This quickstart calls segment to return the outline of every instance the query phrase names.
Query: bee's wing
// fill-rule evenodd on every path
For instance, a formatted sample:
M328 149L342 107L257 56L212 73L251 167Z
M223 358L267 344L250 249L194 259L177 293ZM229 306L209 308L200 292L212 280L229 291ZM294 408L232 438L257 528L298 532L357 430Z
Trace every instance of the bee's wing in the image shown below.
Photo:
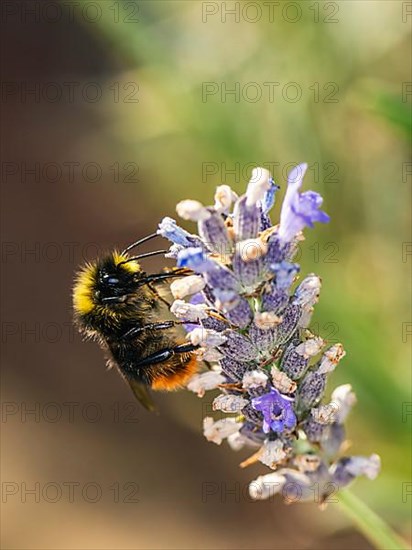
M118 346L113 342L102 341L101 344L104 349L109 351L111 356L108 360L108 367L111 368L115 367L121 376L129 385L136 399L150 412L158 412L150 393L149 387L141 381L129 377L122 371L121 365L116 357L118 356L119 352Z
M128 379L128 382L131 388L133 393L137 399L148 411L153 412L158 412L150 393L148 386L142 382L132 379Z

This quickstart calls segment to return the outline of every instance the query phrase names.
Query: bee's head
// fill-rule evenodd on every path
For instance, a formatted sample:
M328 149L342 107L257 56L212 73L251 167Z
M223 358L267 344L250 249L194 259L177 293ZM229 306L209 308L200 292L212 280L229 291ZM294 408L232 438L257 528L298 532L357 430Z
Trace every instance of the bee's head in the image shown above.
M136 290L143 273L139 264L135 261L128 261L127 257L115 252L103 260L98 266L95 283L94 296L96 303L103 305L112 305L123 304Z
M80 272L75 283L73 295L75 312L80 315L86 315L91 312L97 307L103 307L108 311L121 309L125 307L130 299L134 297L139 286L139 282L145 275L137 261L128 261L127 255L121 254L114 252L96 263L86 265L84 269Z

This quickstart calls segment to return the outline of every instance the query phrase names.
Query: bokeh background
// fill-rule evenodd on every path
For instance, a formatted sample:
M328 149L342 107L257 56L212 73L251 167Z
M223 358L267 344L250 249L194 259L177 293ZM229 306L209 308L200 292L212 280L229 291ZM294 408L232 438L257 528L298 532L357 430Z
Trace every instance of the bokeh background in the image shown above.
M410 537L411 495L411 452L410 289L410 203L411 183L409 151L411 90L410 3L397 1L291 2L272 3L177 1L2 2L2 375L2 548L58 549L263 548L335 549L370 547L334 505L321 513L314 504L284 505L281 501L252 503L247 496L247 482L266 470L262 465L243 470L237 466L246 456L206 442L200 430L206 404L188 392L156 396L162 415L150 416L133 404L130 391L114 371L106 372L102 351L93 343L83 343L71 325L71 284L77 265L109 248L120 247L150 232L164 215L174 216L175 202L188 197L211 203L215 186L225 182L241 193L255 164L270 167L283 195L287 170L295 163L305 161L310 165L304 186L322 193L332 223L307 232L301 255L302 273L316 272L324 280L313 328L331 341L343 341L348 355L332 377L330 387L350 381L360 399L347 424L354 454L380 453L383 472L375 482L359 480L353 490L405 536ZM163 261L153 258L145 264L148 270L160 269Z

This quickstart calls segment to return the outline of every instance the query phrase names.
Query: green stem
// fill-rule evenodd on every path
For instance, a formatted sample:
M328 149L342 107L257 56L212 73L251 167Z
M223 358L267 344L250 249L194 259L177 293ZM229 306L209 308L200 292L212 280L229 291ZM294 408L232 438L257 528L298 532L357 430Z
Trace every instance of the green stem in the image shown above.
M341 510L354 522L358 529L374 546L377 550L410 550L410 548L404 540L393 531L389 525L374 512L362 501L347 489L339 492L337 496Z

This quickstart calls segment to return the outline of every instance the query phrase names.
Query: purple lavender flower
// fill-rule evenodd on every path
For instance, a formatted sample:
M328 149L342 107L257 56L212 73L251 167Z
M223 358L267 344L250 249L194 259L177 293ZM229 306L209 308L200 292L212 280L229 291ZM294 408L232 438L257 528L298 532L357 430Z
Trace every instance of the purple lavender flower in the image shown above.
M157 233L162 236L166 238L175 244L183 247L198 246L202 244L200 239L196 236L190 234L182 228L178 226L175 220L169 217L165 217L161 222L158 229Z
M188 247L190 248L185 248L178 253L177 259L177 263L178 267L186 268L190 268L197 272L201 273L206 271L212 268L212 263L207 257L202 248L198 247Z
M259 397L253 398L251 402L254 409L263 413L264 420L263 423L263 429L264 433L269 433L271 430L279 435L285 431L291 431L296 425L296 416L293 409L293 401L290 397L282 396L280 392L271 386L270 392L264 394Z
M275 184L273 178L270 178L269 181L270 186L268 190L266 191L264 196L263 198L262 205L263 213L266 214L271 210L274 205L275 201L275 197L276 193L280 188L279 186Z
M300 164L291 171L288 178L288 185L281 211L279 231L279 238L284 242L290 242L305 226L313 227L314 222L328 223L330 219L328 215L320 210L323 200L319 194L310 190L299 195L299 190L302 184L303 178L307 169L307 164Z
M330 404L323 401L330 374L346 354L339 343L325 350L325 342L308 330L314 306L319 299L321 279L312 273L297 283L300 266L292 262L301 230L318 222L326 223L330 218L320 210L322 198L313 191L298 194L307 166L302 163L290 173L279 226L273 226L268 213L273 204L277 187L266 169L255 169L244 195L238 196L227 186L218 186L214 206L205 206L194 199L183 201L176 206L180 217L197 223L198 235L191 234L179 227L173 219L165 218L159 226L159 233L173 242L168 257L176 258L178 266L192 269L196 274L173 283L174 302L170 310L180 321L187 322L188 340L200 346L199 353L204 360L213 363L213 370L198 374L187 386L199 396L219 387L221 393L213 402L213 409L229 416L215 422L211 417L204 418L204 432L207 439L220 445L224 438L235 451L249 445L262 464L275 471L252 482L249 490L253 498L267 498L291 482L300 488L303 500L313 497L313 484L319 484L321 503L328 498L331 486L343 487L361 474L373 479L379 471L379 457L340 457L345 445L345 420L356 399L350 385L339 386L332 394Z
M299 271L299 265L290 263L291 262L283 261L280 263L276 263L271 266L273 271L276 275L276 284L277 288L282 290L289 289L293 281L295 276Z

